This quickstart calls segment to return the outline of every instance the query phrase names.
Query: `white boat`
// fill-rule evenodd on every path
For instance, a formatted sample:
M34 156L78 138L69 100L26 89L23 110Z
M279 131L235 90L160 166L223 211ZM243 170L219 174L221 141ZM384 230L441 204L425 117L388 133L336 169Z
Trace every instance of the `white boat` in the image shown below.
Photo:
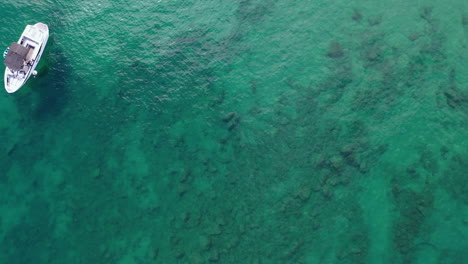
M5 89L9 93L14 93L23 86L32 74L36 74L35 68L39 61L47 43L49 36L49 30L47 25L43 23L38 23L34 25L27 25L18 42L13 42L4 53L5 62L4 63L6 67L4 78Z

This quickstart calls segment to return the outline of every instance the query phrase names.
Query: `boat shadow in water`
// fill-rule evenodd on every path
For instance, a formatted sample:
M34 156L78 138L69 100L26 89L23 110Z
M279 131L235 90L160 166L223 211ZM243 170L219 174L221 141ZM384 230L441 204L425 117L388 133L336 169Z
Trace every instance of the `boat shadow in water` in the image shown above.
M18 99L19 109L29 112L24 114L35 120L44 120L58 116L68 104L70 96L70 89L69 85L73 83L71 62L67 58L64 53L62 48L50 41L36 70L38 72L37 77L31 77L26 86L20 89Z

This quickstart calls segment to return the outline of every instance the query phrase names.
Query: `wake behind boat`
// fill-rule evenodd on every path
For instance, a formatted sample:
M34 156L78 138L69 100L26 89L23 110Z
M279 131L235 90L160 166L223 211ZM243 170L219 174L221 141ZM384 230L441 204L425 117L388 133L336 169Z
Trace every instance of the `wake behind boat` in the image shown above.
M36 74L35 68L39 61L47 43L49 35L49 30L47 25L42 23L38 23L34 25L27 25L18 42L14 42L5 50L4 55L5 60L4 63L6 67L4 78L5 89L9 93L14 93L23 86L32 74Z

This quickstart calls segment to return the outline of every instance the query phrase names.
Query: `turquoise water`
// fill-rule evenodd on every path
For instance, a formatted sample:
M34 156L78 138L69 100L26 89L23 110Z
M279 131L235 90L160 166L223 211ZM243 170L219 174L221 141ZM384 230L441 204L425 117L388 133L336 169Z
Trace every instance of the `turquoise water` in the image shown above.
M468 263L468 2L460 0L380 1L295 1L291 0L197 1L125 1L3 0L0 5L1 47L16 41L27 23L47 22L51 32L48 47L38 68L39 75L14 95L3 92L0 98L0 129L3 139L0 148L0 263L349 263Z

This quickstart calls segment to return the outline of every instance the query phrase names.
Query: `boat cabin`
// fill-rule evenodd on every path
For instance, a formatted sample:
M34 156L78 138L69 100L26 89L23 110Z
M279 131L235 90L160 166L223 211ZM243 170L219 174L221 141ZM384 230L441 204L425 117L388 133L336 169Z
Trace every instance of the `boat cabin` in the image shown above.
M18 71L22 69L28 59L28 54L29 56L31 48L27 48L15 42L13 42L10 46L5 58L4 63L7 67L13 71Z

